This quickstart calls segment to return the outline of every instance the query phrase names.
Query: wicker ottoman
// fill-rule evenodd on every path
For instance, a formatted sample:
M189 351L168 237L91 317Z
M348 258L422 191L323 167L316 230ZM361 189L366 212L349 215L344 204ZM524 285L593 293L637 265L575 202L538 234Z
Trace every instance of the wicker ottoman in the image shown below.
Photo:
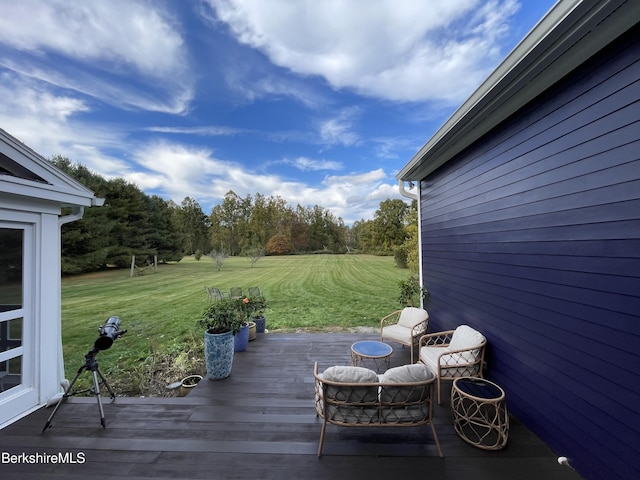
M451 406L453 413L455 430L462 439L476 447L488 450L497 450L502 448L506 445L508 438L509 422L505 399L505 393L498 385L482 378L468 377L462 377L454 380L451 392Z

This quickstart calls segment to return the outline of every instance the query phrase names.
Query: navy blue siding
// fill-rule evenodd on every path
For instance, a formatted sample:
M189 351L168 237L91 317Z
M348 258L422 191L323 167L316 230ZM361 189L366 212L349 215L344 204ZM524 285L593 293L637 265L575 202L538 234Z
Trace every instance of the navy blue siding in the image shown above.
M552 88L483 139L421 182L421 216L423 284L431 291L431 330L445 330L466 322L485 333L489 341L487 375L505 388L510 410L561 455L565 455L586 479L640 478L640 45L638 28Z

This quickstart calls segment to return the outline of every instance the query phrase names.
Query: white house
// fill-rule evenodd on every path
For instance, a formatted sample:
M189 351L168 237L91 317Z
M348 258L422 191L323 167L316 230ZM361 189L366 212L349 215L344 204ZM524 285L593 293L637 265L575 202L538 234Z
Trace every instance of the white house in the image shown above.
M60 264L61 260L60 231L61 225L81 218L85 207L99 206L104 203L84 186L61 171L17 139L0 128L0 429L59 396L63 391L61 384L64 380L61 335L61 287ZM62 215L62 207L72 207L72 214Z

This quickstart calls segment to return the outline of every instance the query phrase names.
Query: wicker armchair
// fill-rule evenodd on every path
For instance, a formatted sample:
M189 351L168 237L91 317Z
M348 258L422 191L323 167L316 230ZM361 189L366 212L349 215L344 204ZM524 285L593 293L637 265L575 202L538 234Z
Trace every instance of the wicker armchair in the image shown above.
M234 299L242 298L243 296L242 288L240 287L231 287L230 290L229 294L230 298L236 298Z
M443 331L422 336L419 341L419 362L424 363L435 375L438 394L438 404L441 404L441 381L470 376L483 378L483 367L486 339L481 333L466 325L460 325L455 330Z
M414 307L405 307L404 309L395 311L381 319L380 326L380 335L381 341L388 340L411 347L410 359L413 364L413 356L414 346L418 344L420 337L426 333L428 328L429 315L427 311Z
M218 288L214 287L209 287L205 286L205 289L207 293L208 297L208 301L209 301L216 300L214 301L222 300L225 296Z
M259 287L249 287L248 290L248 296L251 297L258 297L263 296Z

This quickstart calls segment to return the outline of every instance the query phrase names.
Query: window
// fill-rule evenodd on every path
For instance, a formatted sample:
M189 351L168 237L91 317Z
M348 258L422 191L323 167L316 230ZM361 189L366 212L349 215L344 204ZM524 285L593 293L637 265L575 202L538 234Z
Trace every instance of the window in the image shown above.
M23 256L24 230L13 228L0 228L0 392L5 391L22 383L23 361L23 301L23 270L24 260Z

